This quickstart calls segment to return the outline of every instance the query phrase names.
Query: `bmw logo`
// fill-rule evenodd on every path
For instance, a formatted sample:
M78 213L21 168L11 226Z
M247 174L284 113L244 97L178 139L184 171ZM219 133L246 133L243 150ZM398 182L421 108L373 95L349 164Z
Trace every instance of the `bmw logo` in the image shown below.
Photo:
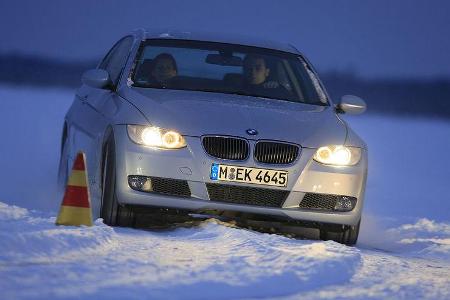
M256 129L248 129L246 130L247 134L252 135L257 135L258 133Z

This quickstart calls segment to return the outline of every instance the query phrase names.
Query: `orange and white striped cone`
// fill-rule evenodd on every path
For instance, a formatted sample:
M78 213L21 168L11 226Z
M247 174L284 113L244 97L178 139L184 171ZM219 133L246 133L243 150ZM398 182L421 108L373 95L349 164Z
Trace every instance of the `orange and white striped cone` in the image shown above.
M66 188L64 196L56 223L58 225L78 226L82 225L93 226L87 181L86 167L84 153L79 152L74 163Z

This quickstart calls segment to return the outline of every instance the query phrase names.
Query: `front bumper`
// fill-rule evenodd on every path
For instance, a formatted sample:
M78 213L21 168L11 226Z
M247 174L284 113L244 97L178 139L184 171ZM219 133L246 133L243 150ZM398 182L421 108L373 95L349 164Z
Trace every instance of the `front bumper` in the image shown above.
M319 164L312 159L316 149L303 148L298 159L292 165L269 165L256 162L251 154L247 160L238 162L234 161L226 161L210 157L204 150L199 137L185 137L188 147L177 150L163 150L149 148L135 144L129 140L125 125L119 125L114 128L116 147L116 191L120 204L126 204L164 207L198 211L215 210L234 211L274 216L295 220L350 225L355 225L360 221L364 198L364 193L367 174L367 151L363 150L361 160L357 165L349 167L336 167ZM276 208L211 201L205 183L218 183L210 179L210 171L212 163L221 163L260 168L281 169L289 172L288 187L270 187L271 189L288 190L289 194L281 208ZM191 194L191 198L187 198L135 191L128 186L128 175L138 175L177 179L187 181ZM349 212L324 211L305 209L300 209L299 204L306 193L342 195L358 198L355 208ZM265 188L255 184L220 182L226 184Z

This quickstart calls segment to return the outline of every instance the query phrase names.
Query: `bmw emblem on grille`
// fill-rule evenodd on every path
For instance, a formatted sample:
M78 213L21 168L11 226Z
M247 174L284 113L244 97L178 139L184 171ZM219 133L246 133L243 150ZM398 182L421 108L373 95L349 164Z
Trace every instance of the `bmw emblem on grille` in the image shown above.
M258 133L256 129L248 129L246 130L247 134L252 135L257 135Z

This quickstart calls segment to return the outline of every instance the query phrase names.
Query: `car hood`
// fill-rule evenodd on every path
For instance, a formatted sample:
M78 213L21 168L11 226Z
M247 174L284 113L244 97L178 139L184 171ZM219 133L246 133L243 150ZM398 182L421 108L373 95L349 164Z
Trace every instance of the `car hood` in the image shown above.
M241 136L250 139L265 139L285 141L299 144L304 147L316 148L328 144L344 144L347 132L346 125L338 118L330 106L319 106L240 95L190 91L138 88L124 88L119 91L120 95L141 111L152 125L175 130L186 136L219 135ZM259 133L252 137L246 133L246 129L255 129Z

